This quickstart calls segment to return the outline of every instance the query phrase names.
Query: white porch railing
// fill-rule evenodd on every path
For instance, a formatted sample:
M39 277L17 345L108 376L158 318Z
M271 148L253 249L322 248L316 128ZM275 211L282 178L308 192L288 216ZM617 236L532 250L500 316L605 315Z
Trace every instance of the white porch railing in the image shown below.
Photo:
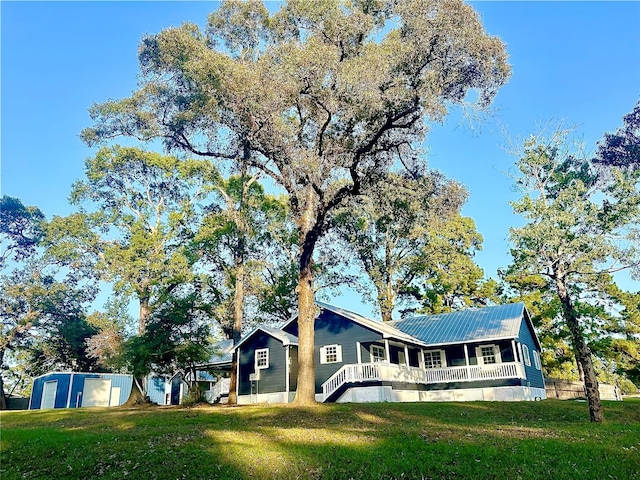
M215 384L211 390L208 390L204 392L205 400L209 403L214 403L224 395L229 393L230 379L228 378L222 378Z
M492 380L512 378L525 378L521 364L514 362L497 364L439 368L440 369L424 369L394 364L378 363L356 364L347 364L340 369L322 385L323 391L323 396L325 400L343 385L349 383L359 383L369 381L390 381L427 384L454 382L465 382L483 380Z

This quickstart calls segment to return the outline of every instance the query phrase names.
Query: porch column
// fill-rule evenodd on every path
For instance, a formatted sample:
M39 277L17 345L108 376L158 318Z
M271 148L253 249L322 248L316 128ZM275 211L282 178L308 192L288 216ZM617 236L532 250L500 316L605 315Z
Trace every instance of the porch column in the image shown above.
M360 364L362 363L361 352L361 344L358 340L358 342L356 342L357 363Z
M466 365L467 377L468 380L471 380L471 375L469 357L467 344L463 344Z
M386 359L386 363L390 364L390 350L389 343L388 339L385 339L385 347Z
M425 364L424 351L422 348L420 351L419 364L420 362L420 368L425 369Z
M410 366L410 363L408 346L405 344L404 348L405 356L405 364L406 366Z
M518 362L518 356L516 347L516 343L514 339L513 338L511 342L512 346L512 349L514 357L514 362Z

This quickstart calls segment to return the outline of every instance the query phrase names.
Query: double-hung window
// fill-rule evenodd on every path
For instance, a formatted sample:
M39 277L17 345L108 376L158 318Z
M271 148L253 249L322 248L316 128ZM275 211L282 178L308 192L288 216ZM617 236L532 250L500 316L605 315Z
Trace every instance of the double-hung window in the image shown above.
M268 347L263 349L259 349L255 350L255 370L269 368L269 351Z
M320 363L322 364L335 363L342 362L342 349L341 345L335 344L333 345L327 345L320 348Z
M386 357L385 350L384 348L378 345L371 345L370 349L371 361L372 362L384 362L386 361Z
M439 368L446 367L446 361L445 354L443 350L432 350L424 352L424 367L428 369Z
M476 348L476 356L478 360L478 365L487 365L500 363L502 362L501 358L500 349L497 345L481 345Z

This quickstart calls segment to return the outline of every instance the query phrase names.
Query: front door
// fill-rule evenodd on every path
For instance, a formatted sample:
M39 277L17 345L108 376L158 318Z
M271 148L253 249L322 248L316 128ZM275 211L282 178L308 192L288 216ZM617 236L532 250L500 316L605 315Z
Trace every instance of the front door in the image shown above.
M173 378L171 386L171 405L180 405L181 387L182 381L180 377L178 376Z

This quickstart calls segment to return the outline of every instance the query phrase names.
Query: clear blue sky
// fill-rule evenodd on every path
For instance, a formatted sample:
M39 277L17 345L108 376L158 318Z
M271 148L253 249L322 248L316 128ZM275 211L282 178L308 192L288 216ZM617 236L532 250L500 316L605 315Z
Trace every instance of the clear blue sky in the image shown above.
M511 81L501 89L495 101L493 115L482 124L469 129L455 110L443 125L434 125L426 141L430 165L467 185L471 195L463 213L474 218L484 238L484 249L476 258L487 276L495 276L498 268L509 264L507 236L509 227L520 223L507 202L518 197L512 190L512 181L506 174L516 160L503 150L507 142L504 133L515 139L537 131L539 125L553 119L574 124L590 150L606 131L615 130L640 97L640 2L515 2L473 2L489 33L501 37L506 44L513 70ZM203 26L208 13L215 8L215 2L1 2L1 193L18 197L27 205L38 205L48 217L72 212L66 200L72 183L83 176L83 161L94 153L79 140L80 131L91 124L86 110L94 103L128 96L137 86L137 46L141 36L189 21ZM334 302L368 315L371 307L359 305L358 297L350 295Z

